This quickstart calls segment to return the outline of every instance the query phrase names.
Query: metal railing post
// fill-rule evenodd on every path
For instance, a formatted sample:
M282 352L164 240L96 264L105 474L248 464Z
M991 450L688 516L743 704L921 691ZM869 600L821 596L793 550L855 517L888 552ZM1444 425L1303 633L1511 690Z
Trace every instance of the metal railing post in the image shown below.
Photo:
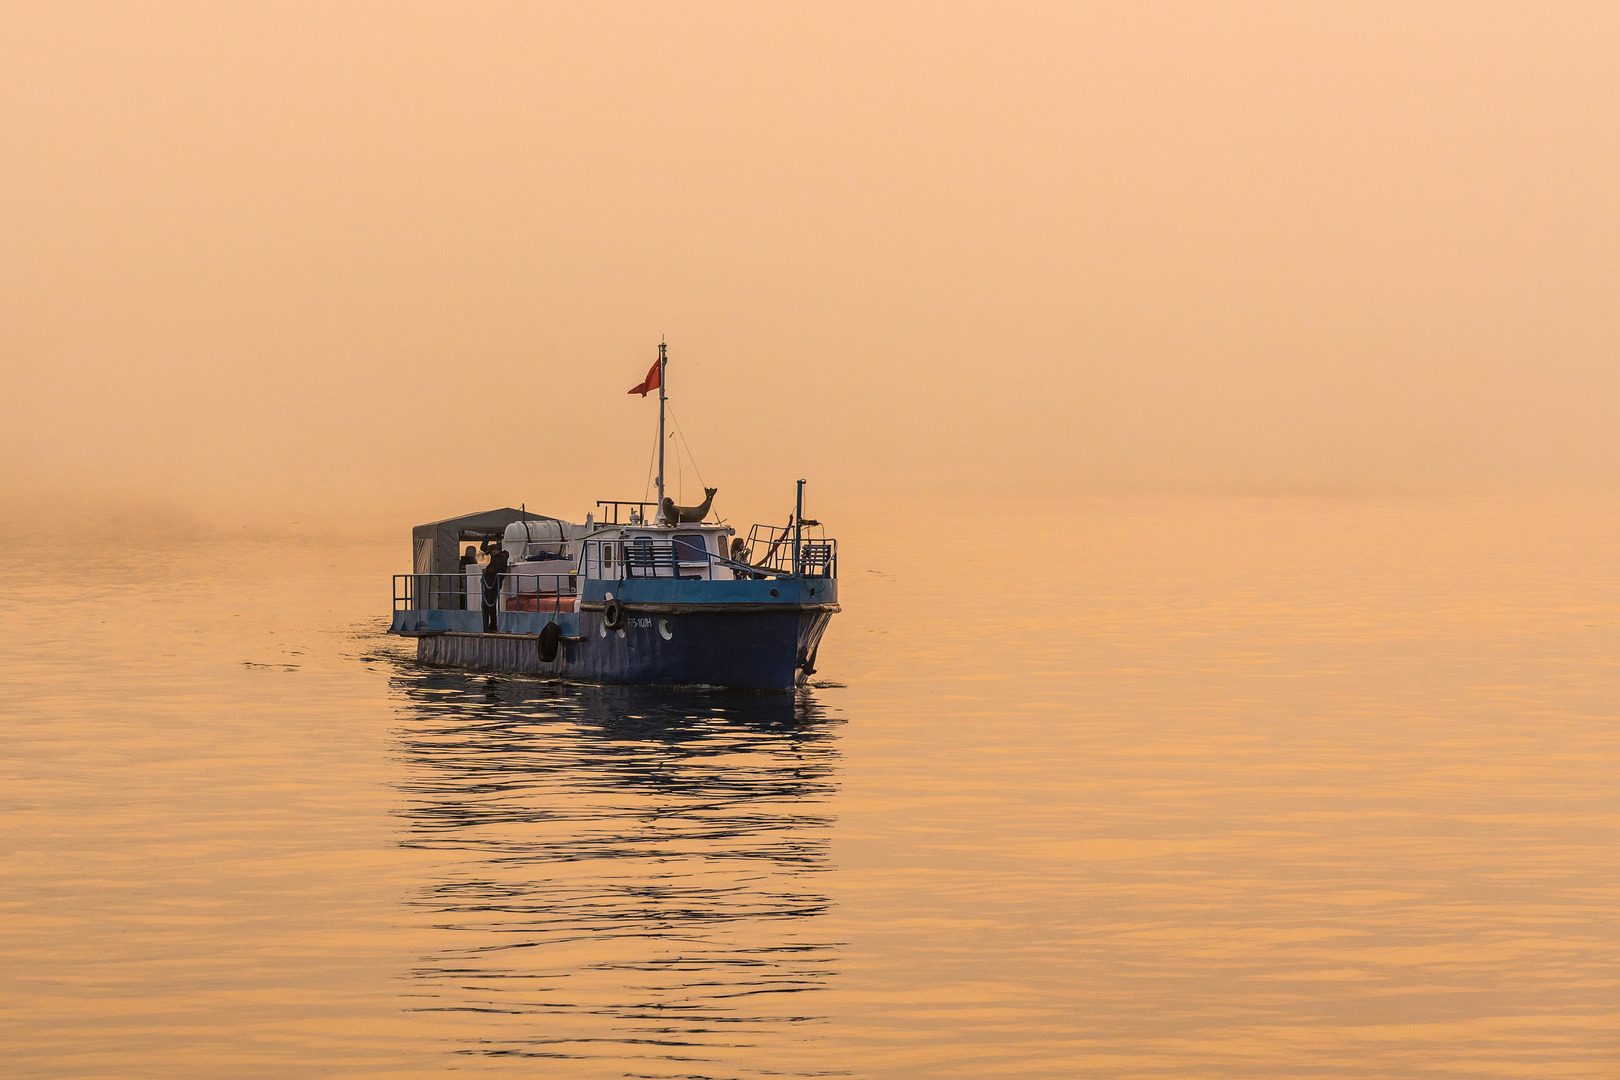
M806 482L803 478L797 481L796 496L796 506L794 518L793 549L793 576L797 577L801 574L800 555L802 528L803 489Z

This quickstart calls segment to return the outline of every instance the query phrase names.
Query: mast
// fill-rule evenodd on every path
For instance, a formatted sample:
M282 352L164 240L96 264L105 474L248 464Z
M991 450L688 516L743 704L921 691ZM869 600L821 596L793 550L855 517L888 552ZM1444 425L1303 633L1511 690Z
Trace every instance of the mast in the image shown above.
M665 490L665 417L667 352L665 342L661 340L659 350L659 446L657 484L658 508L653 521L671 524L663 521Z

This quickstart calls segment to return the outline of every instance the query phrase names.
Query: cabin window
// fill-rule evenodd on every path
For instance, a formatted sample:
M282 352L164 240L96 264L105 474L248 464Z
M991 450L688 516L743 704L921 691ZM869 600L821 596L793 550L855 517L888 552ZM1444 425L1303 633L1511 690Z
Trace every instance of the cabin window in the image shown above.
M674 550L676 561L683 563L707 563L707 552L704 538L702 534L677 534L674 538Z
M602 543L600 546L600 557L603 568L611 568L614 564L614 550L616 545L609 543Z

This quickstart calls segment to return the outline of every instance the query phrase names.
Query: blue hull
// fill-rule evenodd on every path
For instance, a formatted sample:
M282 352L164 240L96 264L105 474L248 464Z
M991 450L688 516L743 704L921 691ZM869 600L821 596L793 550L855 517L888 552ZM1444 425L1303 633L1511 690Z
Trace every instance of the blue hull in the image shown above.
M418 632L418 656L423 662L614 684L651 685L702 685L773 691L791 690L812 672L819 643L833 612L826 608L797 609L785 603L780 611L656 614L630 611L622 630L606 630L599 612L566 613L560 616L502 612L500 634L467 633L472 612L422 612L442 626L395 626L395 631ZM537 631L554 618L566 634L553 661L541 661Z

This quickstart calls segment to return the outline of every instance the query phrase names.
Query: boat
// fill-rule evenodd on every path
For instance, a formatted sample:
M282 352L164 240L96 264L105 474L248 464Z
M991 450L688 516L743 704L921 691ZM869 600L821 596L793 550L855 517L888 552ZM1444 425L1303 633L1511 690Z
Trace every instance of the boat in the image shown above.
M391 634L416 639L419 662L609 684L719 687L790 692L813 676L823 633L839 608L837 542L804 516L805 479L798 480L786 526L753 525L745 538L713 513L714 488L699 507L679 507L665 493L667 346L660 342L657 361L633 393L659 392L657 501L599 500L582 524L510 506L429 523L413 529L413 573L394 576Z

